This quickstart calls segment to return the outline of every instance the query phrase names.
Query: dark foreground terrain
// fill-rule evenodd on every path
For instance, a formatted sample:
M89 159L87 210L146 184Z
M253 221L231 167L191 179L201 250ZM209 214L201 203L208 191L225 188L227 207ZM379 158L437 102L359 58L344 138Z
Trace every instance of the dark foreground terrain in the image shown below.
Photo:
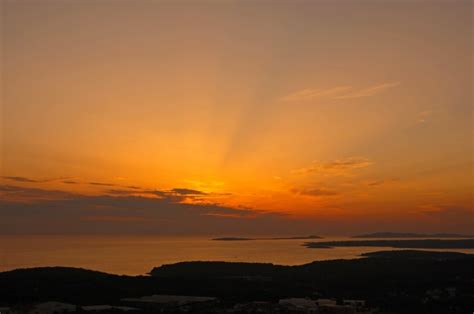
M460 253L409 251L367 253L365 259L320 261L298 266L286 266L266 264L213 262L183 262L154 268L148 276L122 276L75 268L54 267L48 268L22 269L0 273L0 307L10 307L11 313L28 313L35 304L48 301L62 302L77 305L77 313L86 312L81 306L103 304L133 307L140 313L181 313L187 311L191 313L441 313L472 313L474 309L474 256ZM318 299L333 299L334 304L343 304L346 299L365 300L364 310L336 305L315 307L315 309L286 305L286 298L304 298L310 303ZM152 295L206 296L213 297L212 301L189 303L162 303L144 302L136 298ZM120 313L120 309L111 310L102 313Z

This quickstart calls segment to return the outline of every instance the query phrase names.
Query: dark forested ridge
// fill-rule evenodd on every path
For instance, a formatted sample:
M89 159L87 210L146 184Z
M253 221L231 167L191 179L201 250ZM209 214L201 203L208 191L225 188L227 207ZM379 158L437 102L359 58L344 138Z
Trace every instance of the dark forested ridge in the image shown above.
M432 252L401 251L397 252L381 252L365 254L368 258L349 260L318 261L298 266L287 266L256 263L198 262L184 262L156 267L150 272L150 276L121 276L82 269L59 267L24 269L0 273L0 306L39 302L51 300L82 304L118 304L122 298L126 298L157 294L217 297L224 304L233 304L238 302L265 301L274 302L281 298L318 296L335 298L364 299L372 306L396 313L449 313L455 304L457 310L473 309L474 303L474 257L468 254L445 252ZM445 291L445 289L455 289L455 296L435 304L423 302L431 291Z

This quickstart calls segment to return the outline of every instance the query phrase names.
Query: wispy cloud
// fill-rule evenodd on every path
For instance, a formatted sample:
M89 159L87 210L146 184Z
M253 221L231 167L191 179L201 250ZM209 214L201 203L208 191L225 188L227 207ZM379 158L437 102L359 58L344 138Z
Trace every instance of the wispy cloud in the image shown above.
M374 96L375 95L397 86L401 83L397 82L392 82L390 83L384 83L371 86L364 88L356 88L352 86L339 86L331 88L323 89L306 89L287 95L282 98L283 101L306 101L318 99L331 99L333 100L358 98Z
M53 190L47 190L27 187L23 187L11 185L0 184L0 200L19 201L31 201L46 200L63 199L67 199L72 198L76 194L65 191Z
M200 200L227 195L230 193L209 193L198 190L193 189L181 188L174 188L170 190L146 189L137 188L125 189L118 189L116 188L114 189L105 190L104 193L111 195L132 196L142 195L143 196L165 198L172 199L177 202L188 200Z
M93 215L89 216L85 216L80 218L81 221L98 222L107 222L120 223L141 222L145 222L148 220L144 217L138 216L122 215L118 215L116 216L112 215L106 216L108 215L104 215L96 216Z
M344 159L338 160L322 163L324 162L314 161L310 166L298 169L291 171L295 174L311 174L315 173L324 174L329 174L340 175L345 174L355 169L366 168L374 163L365 158L357 157L351 157Z
M142 190L143 188L138 186L132 185L121 184L106 182L100 182L94 181L90 182L78 180L72 177L63 177L43 179L34 178L30 177L16 176L1 176L0 178L5 180L12 181L19 183L47 183L52 182L59 181L64 184L70 185L83 184L100 187L107 187L111 188L112 187L128 189L137 190ZM178 188L175 192L179 194L180 192Z
M401 180L397 178L390 178L388 179L383 179L370 181L366 182L367 186L379 186L384 185L389 183L393 183Z
M211 230L218 233L233 232L252 232L264 226L271 226L274 232L289 223L277 214L260 210L237 208L214 203L202 204L180 202L189 195L178 196L173 192L168 191L165 197L148 197L140 195L111 195L107 194L97 195L88 195L17 186L0 185L0 205L2 215L0 233L7 232L21 233L30 232L55 232L59 233L80 232L94 232L98 231L108 233L167 233L171 234L182 233L207 233ZM4 197L5 193L29 198L26 202Z
M377 181L372 181L366 184L369 186L379 186L384 184L386 182L383 180L375 180Z
M173 192L177 194L184 195L205 195L208 194L202 191L192 189L182 188L175 188L170 191L171 192Z
M335 191L323 188L314 188L310 189L294 189L291 191L297 194L309 196L320 197L334 196L340 194L336 191Z
M228 193L217 193L205 192L200 190L184 188L161 189L154 189L142 188L138 186L117 184L104 182L86 182L85 184L109 189L101 189L100 194L118 197L140 197L164 199L173 203L194 203L211 204L217 199L231 194ZM73 198L78 195L72 192L57 190L42 189L22 186L4 184L0 184L0 200L27 202L32 202L40 200L66 199ZM5 179L17 182L20 185L27 183L45 182L45 180L39 180L21 177L4 177ZM70 185L78 184L81 182L68 180L63 180L62 183Z
M398 86L400 83L398 82L394 82L396 83L385 83L377 85L372 86L367 88L356 91L354 91L345 95L336 96L335 99L342 99L355 98L368 97L373 96L391 88Z
M62 183L67 184L78 184L78 182L73 180L65 180L63 181L62 182Z
M250 211L240 211L242 212L234 213L225 213L213 212L209 212L201 214L203 216L207 216L223 218L243 219L253 219L257 217L257 213Z
M462 216L469 217L472 223L474 223L474 208L468 208L464 206L455 204L424 204L419 206L418 205L419 210L424 214L434 216Z
M126 188L127 189L138 190L142 189L141 187L132 185L128 185L120 184L105 182L90 182L87 184L95 186L112 187ZM65 181L64 183L66 183Z
M68 179L69 178L63 177L59 178L39 179L35 179L26 177L18 176L2 176L2 178L7 180L12 181L23 183L42 183L51 182L55 181Z
M36 183L40 181L32 179L26 177L12 176L4 176L1 178L6 179L12 181L28 183Z
M97 186L104 186L108 187L121 186L119 185L110 183L96 182L90 182L87 184Z
M445 229L446 230L471 230L467 233L471 234L474 229L474 208L471 206L467 206L459 204L427 204L419 206L421 213L429 222L437 224L439 230Z
M309 100L322 97L327 97L331 98L335 96L340 95L343 93L351 91L353 88L349 86L339 86L334 88L324 89L306 89L293 93L282 98L282 100L287 101L302 101Z

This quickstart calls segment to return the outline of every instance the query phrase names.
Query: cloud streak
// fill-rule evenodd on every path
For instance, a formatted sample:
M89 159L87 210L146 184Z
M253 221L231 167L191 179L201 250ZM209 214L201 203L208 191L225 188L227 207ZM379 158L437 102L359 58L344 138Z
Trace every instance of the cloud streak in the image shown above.
M29 233L33 232L64 233L76 232L97 233L160 233L164 234L193 233L207 233L211 230L218 232L227 232L231 230L251 232L258 229L259 225L273 224L275 228L274 232L287 223L281 216L270 212L237 208L216 204L197 204L181 202L190 195L177 195L170 191L161 194L161 197L148 197L136 195L86 195L16 186L0 185L0 193L14 193L18 196L29 197L29 202L10 200L0 196L0 205L2 217L0 224L1 233ZM240 221L245 221L244 226Z
M207 195L207 193L197 190L192 189L180 188L175 188L170 191L176 193L180 195Z
M20 184L23 183L46 183L58 181L62 181L60 182L67 185L77 185L81 184L99 187L117 188L117 190L109 190L113 193L118 194L123 192L123 194L127 194L134 193L128 190L134 190L139 191L145 189L143 187L132 185L121 184L106 182L89 181L91 182L76 180L70 177L63 177L47 179L38 179L29 177L17 176L2 176L1 178L5 180L12 181ZM177 194L198 194L205 195L206 193L200 191L187 189L183 188L176 188L170 191ZM120 189L127 189L120 192L119 193Z
M339 86L331 88L325 89L305 89L288 95L283 97L282 100L290 102L295 101L307 101L319 99L327 99L334 100L351 99L367 97L370 97L381 93L397 86L401 83L398 82L393 82L389 83L384 83L375 85L360 89L358 89L352 86Z
M296 194L308 196L319 197L325 197L338 195L339 193L335 191L326 189L324 188L315 188L311 189L295 189L291 190Z
M26 177L18 176L2 176L2 178L7 180L22 183L44 183L51 182L55 181L69 179L64 177L60 178L42 179L35 179Z
M54 190L46 190L35 188L23 187L11 185L0 184L0 200L23 201L32 202L40 200L68 199L74 197L76 194L64 191Z
M114 187L121 186L116 184L111 183L95 182L91 182L87 183L90 185L97 186L112 187Z
M303 175L308 174L320 174L343 175L348 173L353 170L358 169L365 168L373 164L371 161L365 158L357 157L352 157L348 158L324 163L318 161L314 161L310 166L298 169L292 171L292 173L297 174Z

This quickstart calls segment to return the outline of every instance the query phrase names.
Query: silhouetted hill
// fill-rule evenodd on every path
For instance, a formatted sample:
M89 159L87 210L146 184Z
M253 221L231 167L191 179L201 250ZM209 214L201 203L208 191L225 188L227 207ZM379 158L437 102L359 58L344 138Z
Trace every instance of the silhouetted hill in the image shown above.
M157 294L203 296L211 296L219 298L223 304L233 304L237 302L264 301L276 302L279 298L312 296L316 293L321 296L329 297L367 300L370 305L382 308L393 313L453 313L452 308L453 304L460 308L459 313L464 313L466 309L472 310L474 303L472 296L474 291L474 258L467 254L452 254L448 252L427 252L404 251L396 253L386 252L371 253L368 258L349 260L320 261L298 266L290 266L256 263L197 262L183 262L154 268L151 272L151 276L120 276L82 269L61 267L24 269L0 273L0 305L23 304L53 300L78 304L120 304L122 298L126 298ZM447 289L456 288L456 297L448 300L450 302L428 306L421 301L426 297L426 292L434 289ZM431 258L438 255L443 253L443 258Z
M474 236L472 235L455 234L449 233L422 234L420 233L407 233L385 232L375 232L377 233L362 234L353 236L353 238L473 238Z
M8 301L8 303L29 302L41 302L51 300L59 300L76 304L89 303L105 303L116 300L122 296L131 294L139 296L147 291L154 286L147 277L140 276L136 277L114 275L80 268L58 267L39 267L41 268L19 269L0 273L0 301Z
M474 248L474 239L460 239L452 240L430 239L415 240L363 240L341 241L317 242L308 242L303 245L309 248L321 248L344 247L384 247L403 248L436 249L470 249Z
M251 263L229 262L220 262L210 261L208 262L200 261L194 262L183 262L163 265L155 268L149 274L156 277L226 277L233 277L244 276L248 277L255 276L268 276L273 274L277 271L284 271L289 266L276 265L269 263Z
M260 277L277 276L285 276L290 275L304 278L310 272L314 274L334 271L338 273L338 268L352 267L356 268L361 267L379 265L385 265L389 259L398 263L414 263L413 259L420 260L416 262L431 264L435 260L445 261L448 260L465 260L474 261L474 255L455 252L442 252L426 251L405 250L401 251L383 251L361 254L369 259L316 261L311 263L295 266L278 265L266 263L247 263L225 262L206 262L202 261L192 262L184 262L160 266L153 269L149 274L155 277L182 277L186 278L195 277L215 278L232 277L241 277L247 279L254 276ZM400 265L393 264L390 268L396 270ZM355 275L369 276L369 274L361 274L358 272L354 272ZM399 272L404 272L404 269L400 269ZM386 260L379 259L384 256ZM329 277L326 273L324 277Z

